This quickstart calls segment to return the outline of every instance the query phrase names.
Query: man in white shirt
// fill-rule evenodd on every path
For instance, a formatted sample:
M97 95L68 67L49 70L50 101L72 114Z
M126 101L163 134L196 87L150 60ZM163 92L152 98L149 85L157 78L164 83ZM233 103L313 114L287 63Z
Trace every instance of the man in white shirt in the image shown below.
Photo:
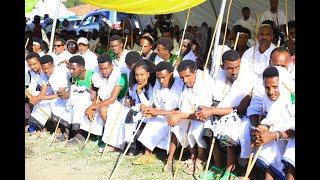
M85 60L85 69L90 70L94 70L98 67L97 56L96 54L91 51L90 51L89 47L89 43L88 39L84 37L80 37L77 41L78 46L79 50L79 53L78 51L77 55L81 55Z
M256 31L255 33L256 25L256 20L250 17L250 11L249 7L244 7L243 6L242 11L243 18L239 19L238 21L233 24L236 25L241 25L246 28L250 30L251 32L251 36L253 40L257 37L255 37Z
M260 19L260 25L263 21L267 20L271 20L275 22L277 27L279 28L280 32L284 32L285 31L284 29L286 22L286 17L284 11L278 8L278 0L270 0L270 9L265 11L261 16Z
M65 39L61 38L56 38L53 45L53 53L50 55L52 56L54 60L54 64L58 66L60 66L62 65L66 67L68 65L68 61L72 56L72 54L68 51L66 49L66 43Z

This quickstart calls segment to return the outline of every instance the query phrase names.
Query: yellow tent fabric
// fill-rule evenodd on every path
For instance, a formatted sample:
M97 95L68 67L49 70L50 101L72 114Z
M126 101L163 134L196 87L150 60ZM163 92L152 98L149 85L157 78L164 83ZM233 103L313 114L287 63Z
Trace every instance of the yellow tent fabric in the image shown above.
M166 14L175 12L179 12L196 6L206 1L207 0L168 0L164 1L156 0L81 0L82 2L106 9L122 12L134 14L154 15L157 14Z
M25 0L25 13L30 13L35 5L36 5L39 0Z

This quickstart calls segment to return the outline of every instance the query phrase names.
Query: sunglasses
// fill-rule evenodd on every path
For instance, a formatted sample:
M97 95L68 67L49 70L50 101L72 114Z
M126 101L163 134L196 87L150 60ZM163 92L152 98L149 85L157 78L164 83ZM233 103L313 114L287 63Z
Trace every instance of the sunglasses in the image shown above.
M75 48L76 46L76 44L71 44L73 45L69 44L68 47L70 47Z
M55 44L52 46L57 47L55 46L59 47L64 45L55 45Z

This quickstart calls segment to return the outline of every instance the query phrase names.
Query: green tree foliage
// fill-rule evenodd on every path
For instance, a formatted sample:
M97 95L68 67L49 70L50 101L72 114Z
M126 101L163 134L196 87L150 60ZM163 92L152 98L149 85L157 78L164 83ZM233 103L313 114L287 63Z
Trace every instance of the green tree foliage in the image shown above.
M64 5L68 8L69 8L80 5L84 4L86 4L79 0L66 0L64 3Z

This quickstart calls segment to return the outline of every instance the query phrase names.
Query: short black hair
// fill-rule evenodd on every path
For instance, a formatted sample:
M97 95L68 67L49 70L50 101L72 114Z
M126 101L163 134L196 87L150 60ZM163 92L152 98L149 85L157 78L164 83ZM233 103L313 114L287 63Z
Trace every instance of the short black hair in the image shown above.
M170 52L173 50L173 40L169 38L161 37L161 38L157 40L157 44L159 45L160 44L163 46Z
M249 10L250 12L250 8L248 7L244 7L243 6L242 11L247 10Z
M36 58L39 62L40 60L40 55L38 53L34 52L32 52L28 53L28 55L26 56L26 60L28 60L32 58Z
M278 47L277 47L272 50L270 54L270 59L272 59L273 54L276 52L286 52L290 55L291 55L290 51L286 48L282 46Z
M142 58L140 54L136 51L131 51L127 53L125 57L125 62L127 66L131 66L132 64L136 63L140 60L142 60Z
M263 79L268 78L275 77L279 77L279 73L276 67L272 66L270 66L266 68L263 72Z
M182 60L184 61L180 62L177 68L177 71L179 72L189 69L193 74L197 68L197 66L195 62L191 60Z
M222 56L222 63L224 64L225 61L235 61L239 59L241 59L241 57L238 51L231 49L226 51L225 51Z
M60 37L54 40L57 41L59 41L63 44L61 45L66 45L66 40L64 38L60 38Z
M108 63L112 64L112 58L109 54L105 53L104 54L100 54L97 58L98 64L103 63L110 62Z
M151 46L154 42L150 37L146 36L142 36L141 39L145 39L150 42Z
M188 39L192 42L191 43L195 41L195 37L192 33L188 32L185 32L185 34L183 38L185 38L183 40Z
M72 56L69 60L70 65L72 63L76 63L81 66L85 66L85 61L83 57L79 55L74 55L76 56Z
M54 61L52 56L50 55L44 55L40 57L40 64L42 65L50 62L50 63L54 64Z
M166 70L170 73L174 71L174 69L172 65L171 64L171 63L164 61L162 61L158 63L155 68L156 68L156 72L157 72L161 71Z
M118 35L112 35L110 38L110 42L113 41L117 40L121 42L122 44L122 37Z

